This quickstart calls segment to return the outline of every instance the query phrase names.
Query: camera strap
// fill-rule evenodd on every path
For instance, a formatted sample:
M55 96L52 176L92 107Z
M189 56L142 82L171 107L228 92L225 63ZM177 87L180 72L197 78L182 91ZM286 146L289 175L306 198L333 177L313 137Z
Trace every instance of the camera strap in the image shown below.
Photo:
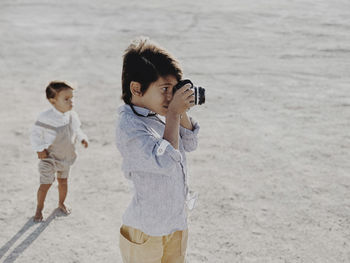
M155 113L150 113L146 116L140 114L134 109L134 105L130 103L131 104L129 104L131 108L135 115L142 117L156 116L155 115L157 114Z

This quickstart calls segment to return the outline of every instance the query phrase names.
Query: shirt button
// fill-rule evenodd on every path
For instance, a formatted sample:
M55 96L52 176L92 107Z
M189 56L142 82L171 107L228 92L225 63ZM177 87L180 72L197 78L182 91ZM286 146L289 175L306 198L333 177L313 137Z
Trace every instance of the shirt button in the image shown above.
M157 151L158 155L160 155L164 153L164 149L160 147L159 147Z

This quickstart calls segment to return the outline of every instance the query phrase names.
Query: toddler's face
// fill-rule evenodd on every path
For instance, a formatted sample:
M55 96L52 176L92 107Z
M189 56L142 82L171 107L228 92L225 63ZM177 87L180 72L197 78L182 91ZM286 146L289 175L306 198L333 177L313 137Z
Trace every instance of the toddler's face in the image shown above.
M150 110L160 115L165 116L167 112L168 106L172 98L173 93L172 91L173 87L177 84L177 80L174 76L170 75L165 77L161 77L156 81L150 84L150 86L142 97L143 105Z
M51 99L50 100L51 104L59 111L63 113L64 113L72 109L73 107L73 91L70 89L64 89L57 94L55 98Z

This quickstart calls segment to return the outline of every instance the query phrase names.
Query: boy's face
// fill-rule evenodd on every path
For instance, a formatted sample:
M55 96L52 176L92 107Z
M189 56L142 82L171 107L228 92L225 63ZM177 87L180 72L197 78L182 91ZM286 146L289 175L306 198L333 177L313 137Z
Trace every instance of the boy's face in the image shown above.
M142 102L142 106L160 115L165 116L167 112L168 106L172 99L173 93L173 88L178 82L176 78L171 75L164 77L159 77L157 81L151 83L149 87L140 99Z
M73 100L72 102L73 97L73 93L72 89L65 89L63 90L62 90L55 96L56 97L49 100L52 105L59 111L63 113L64 113L72 109L73 107Z

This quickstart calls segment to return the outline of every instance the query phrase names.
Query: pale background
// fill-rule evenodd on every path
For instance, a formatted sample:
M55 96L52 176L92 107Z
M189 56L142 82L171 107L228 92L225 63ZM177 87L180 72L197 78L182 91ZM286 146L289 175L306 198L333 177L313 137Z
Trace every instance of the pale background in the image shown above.
M102 0L98 1L38 0L34 1L0 0L0 148L0 262L121 262L118 244L118 234L122 214L130 199L127 182L120 171L121 159L114 142L114 127L120 100L122 54L132 39L143 34L165 47L179 59L186 77L207 90L207 104L193 108L190 112L201 124L199 150L188 155L192 187L200 196L196 209L189 215L190 239L188 250L188 262L238 262L297 263L350 262L350 86L350 2L346 0L295 1L281 0L260 1L244 0L188 1L122 1ZM79 113L83 129L90 138L90 147L86 150L78 146L79 157L71 173L67 202L74 210L68 218L54 211L57 204L57 184L50 189L44 212L45 222L34 225L31 220L36 206L35 198L39 180L36 155L30 148L29 131L39 113L49 107L44 92L47 83L54 79L64 79L76 84L75 110Z

